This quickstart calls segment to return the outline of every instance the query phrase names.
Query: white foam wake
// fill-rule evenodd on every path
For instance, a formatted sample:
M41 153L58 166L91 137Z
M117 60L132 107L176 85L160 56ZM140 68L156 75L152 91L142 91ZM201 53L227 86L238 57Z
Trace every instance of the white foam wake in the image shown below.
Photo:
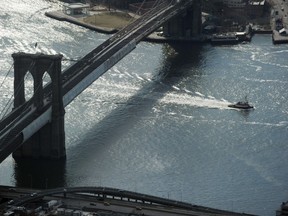
M160 101L160 103L183 105L185 105L197 107L202 107L218 109L232 109L227 106L231 103L223 99L219 100L218 101L215 97L211 96L206 97L202 94L198 92L195 92L196 96L190 94L184 93L179 94L179 93L176 94L172 92L163 97ZM200 95L202 96L197 96Z

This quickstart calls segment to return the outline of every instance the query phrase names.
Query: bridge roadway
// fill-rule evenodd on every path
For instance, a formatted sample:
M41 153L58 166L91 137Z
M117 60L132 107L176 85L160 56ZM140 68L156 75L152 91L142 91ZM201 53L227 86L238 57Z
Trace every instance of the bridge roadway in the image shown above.
M159 4L134 22L121 30L89 53L72 66L62 72L63 102L65 107L78 95L125 56L132 51L141 40L157 29L168 20L178 15L192 5L194 1L174 0L161 0ZM33 102L33 98L28 101L18 108L14 110L2 119L0 123L0 163L20 146L35 133L46 124L51 121L51 114L52 110L51 105L51 83L44 87L44 94L43 105L41 111L34 106Z
M5 186L0 186L0 197L4 197L8 198L5 202L0 205L0 212L4 210L8 211L16 207L26 206L32 203L45 203L52 199L60 200L64 206L70 206L72 209L75 205L75 210L80 207L80 209L90 209L90 211L95 211L103 210L129 214L134 213L148 215L162 216L171 215L181 215L214 216L218 215L233 216L253 216L249 214L239 213L216 209L168 199L132 192L113 188L101 187L85 187L63 188L50 189L41 191L34 191L29 189L17 188L13 188Z

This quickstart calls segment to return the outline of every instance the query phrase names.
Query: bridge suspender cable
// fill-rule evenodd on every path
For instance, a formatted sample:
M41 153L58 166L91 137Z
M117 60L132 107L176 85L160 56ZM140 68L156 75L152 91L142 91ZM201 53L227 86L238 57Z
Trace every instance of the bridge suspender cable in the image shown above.
M6 74L1 84L0 85L0 89L4 83L6 80L6 79L11 71L12 67L13 69L14 64L12 64L10 68Z
M10 68L6 74L0 86L1 88L3 85L6 80L6 79L11 71L12 67L13 69L14 64L12 64ZM7 104L6 104L3 109L1 113L2 115L2 113L7 106ZM8 102L9 104L9 101Z
M136 14L138 14L140 10L141 8L142 10L142 8L146 2L146 0L143 0L140 6L136 12Z
M12 95L4 107L1 112L2 118L0 119L3 119L6 115L11 105L12 101L12 99L14 95L12 93ZM18 95L22 86L24 85L26 78L27 80L27 75L24 81L23 79L23 83L22 81L21 85L17 86L16 93L15 95ZM34 60L30 65L28 69L28 72L35 64ZM26 110L26 109L27 108L23 109Z
M156 0L153 5L151 9L153 9L159 5L165 2L162 0ZM139 12L142 8L143 10L144 4L145 4L147 0L143 0L140 6L140 8L139 6L135 14L139 14ZM130 24L132 20L132 17L129 21ZM174 1L172 0L170 4ZM141 15L143 15L142 13Z
M54 63L53 61L47 71L47 73L51 70L54 65ZM28 71L35 65L35 61L33 61L30 65ZM26 107L23 110L24 113L28 108L31 105L27 104L26 103ZM38 90L39 90L40 86L41 85L38 85L34 93L35 95ZM25 84L24 83L27 78L27 75L25 79L23 82L22 84L21 82L21 86ZM17 95L19 92L19 88L20 88L18 85L16 92L17 90ZM11 134L13 130L10 130L8 134L9 136L10 132ZM2 140L2 143L0 143L0 145L3 144L3 142L6 140ZM44 79L46 75L45 73L44 77ZM9 99L11 100L13 96ZM7 106L7 105L9 102L5 105ZM6 111L7 113L8 108ZM6 114L5 112L5 114L4 117ZM15 126L15 123L14 124Z
M162 2L161 0L156 0L154 3L152 8L156 7L159 3L163 3Z
M138 15L140 10L141 10L146 1L147 0L143 0L140 6L139 8L138 6L137 12L136 10L135 15ZM132 16L129 21L129 23L132 23L133 22L133 18L134 18L136 17Z
M5 116L8 111L8 110L11 105L8 104L11 103L12 97L14 96L11 96L11 97L1 112L2 118ZM158 6L159 5L165 1L161 0L156 0L153 5L152 8L154 8ZM13 66L13 64L12 64L4 79L1 84L0 87L2 87L2 86L9 74ZM141 5L138 9L136 13L138 13L143 7L146 2L146 0L143 0ZM80 60L70 59L62 59L65 61L74 61L76 62ZM21 86L18 86L16 91L16 95L18 95L19 91L19 90ZM171 0L169 4L170 6L174 0ZM28 70L32 67L32 62L31 64ZM24 85L24 83L20 84L23 85ZM28 77L24 78L27 79L27 78ZM39 88L38 86L37 89ZM6 112L5 110L6 108ZM25 83L25 80L24 81Z
M75 64L62 73L62 78L61 83L63 87L63 99L67 105L79 94L93 82L135 48L137 43L138 43L145 37L158 28L169 19L179 14L194 2L192 1L180 1L181 3L174 0L160 1L158 0L155 8L146 13L133 23L122 29L116 34L96 48ZM18 115L4 125L6 127L1 136L2 143L4 143L0 150L0 160L4 159L4 156L7 157L6 153L10 153L21 145L42 127L51 120L51 104L47 103L47 109L37 110L33 106L33 100L29 100L19 107L20 109L15 109L22 111L24 106L29 106L30 109L24 108L29 112ZM45 88L44 93L52 94L50 85L49 88ZM8 144L14 142L15 137L20 139L12 145ZM42 99L42 95L38 95L39 97L36 102ZM41 103L37 108L41 109L42 105ZM19 92L15 90L15 95L19 93ZM20 124L15 122L21 120ZM37 88L43 86L33 86ZM172 2L173 6L169 6ZM19 103L23 103L22 99ZM43 99L47 99L45 96Z

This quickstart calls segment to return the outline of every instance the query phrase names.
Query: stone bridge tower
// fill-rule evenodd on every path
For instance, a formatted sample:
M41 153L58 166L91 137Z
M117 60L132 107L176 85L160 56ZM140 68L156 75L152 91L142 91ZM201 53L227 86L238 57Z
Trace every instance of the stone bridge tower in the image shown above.
M185 13L179 15L173 19L170 20L163 25L163 32L164 36L169 37L179 38L186 39L191 39L196 38L200 36L202 32L202 6L201 0L193 0L194 2L192 6L188 9L187 9Z
M48 108L50 102L52 104L52 112L51 121L44 126L27 140L24 143L17 151L13 153L13 158L37 158L58 159L66 157L65 142L64 117L65 113L63 102L61 79L61 65L62 55L27 54L25 53L14 53L12 56L14 60L14 109L21 106L26 102L25 97L25 82L24 78L29 71L34 79L34 94L32 98L33 105L28 105L36 110L36 116L41 111ZM43 77L46 71L48 73L51 79L51 83L52 95L49 96L45 95L43 85Z

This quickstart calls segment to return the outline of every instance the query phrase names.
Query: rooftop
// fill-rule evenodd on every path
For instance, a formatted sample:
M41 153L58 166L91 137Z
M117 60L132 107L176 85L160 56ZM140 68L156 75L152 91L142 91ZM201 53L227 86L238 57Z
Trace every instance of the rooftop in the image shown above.
M63 6L70 9L79 9L88 8L91 6L89 4L77 3L71 3L69 4L64 4Z

